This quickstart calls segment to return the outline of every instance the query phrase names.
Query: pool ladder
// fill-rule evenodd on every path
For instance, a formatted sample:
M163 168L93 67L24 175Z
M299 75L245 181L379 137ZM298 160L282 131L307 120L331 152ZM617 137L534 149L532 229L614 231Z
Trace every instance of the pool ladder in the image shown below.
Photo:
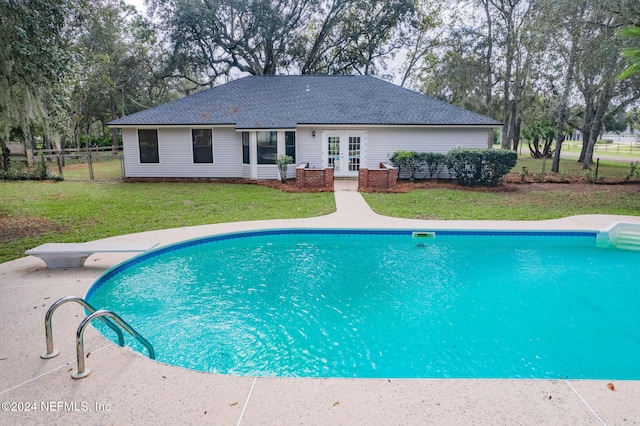
M79 379L86 377L90 374L91 370L85 367L84 358L84 344L83 337L85 328L93 319L98 318L118 334L118 346L124 346L124 337L122 331L114 322L130 334L146 347L149 354L149 358L155 359L155 352L152 345L125 321L119 316L113 312L108 310L97 310L82 298L74 296L68 296L60 299L53 303L47 311L45 320L46 353L42 354L40 358L47 359L55 357L59 354L59 350L54 349L52 329L52 316L56 309L61 305L68 302L75 302L79 304L86 310L91 313L81 321L78 327L76 335L77 371L71 374L72 378Z

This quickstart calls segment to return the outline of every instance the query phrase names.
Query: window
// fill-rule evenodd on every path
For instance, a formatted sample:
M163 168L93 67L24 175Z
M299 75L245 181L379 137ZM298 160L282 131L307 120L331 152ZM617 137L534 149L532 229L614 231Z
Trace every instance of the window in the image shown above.
M295 164L295 132L291 131L287 131L286 133L285 131L285 153L286 155L291 157L292 159L292 163Z
M157 129L138 129L138 136L140 159L140 163L159 163L158 142L158 136Z
M262 131L256 132L257 142L257 148L258 164L275 164L277 156L277 132L273 131L269 132Z
M242 151L243 163L246 164L250 164L250 136L249 132L242 132Z
M360 137L349 137L349 171L358 171L360 166Z
M213 163L212 129L192 129L193 155L193 163Z

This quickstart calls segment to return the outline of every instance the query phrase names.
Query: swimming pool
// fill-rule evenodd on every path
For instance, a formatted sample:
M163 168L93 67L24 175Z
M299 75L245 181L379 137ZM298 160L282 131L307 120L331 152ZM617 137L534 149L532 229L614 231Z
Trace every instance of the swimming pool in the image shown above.
M640 253L597 247L595 232L486 232L440 231L415 235L410 230L329 230L295 229L260 231L220 235L163 247L118 265L101 276L88 291L87 299L92 305L117 312L153 344L159 361L192 369L238 375L321 377L363 377L550 378L640 379L640 288L638 284ZM101 330L108 338L114 337L109 329ZM145 351L134 342L126 342L135 349Z

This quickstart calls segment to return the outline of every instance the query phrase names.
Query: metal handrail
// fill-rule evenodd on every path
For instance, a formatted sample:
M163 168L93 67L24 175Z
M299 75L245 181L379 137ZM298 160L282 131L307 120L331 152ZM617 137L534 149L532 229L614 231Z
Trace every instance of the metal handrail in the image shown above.
M68 296L60 299L53 303L49 308L45 316L45 321L46 353L42 354L40 358L49 359L57 356L61 351L54 349L52 327L52 316L56 309L61 305L68 302L74 302L78 303L91 313L98 311L96 309L82 298L74 296ZM124 337L121 330L107 318L100 318L104 323L117 333L118 337L119 346L124 346Z
M152 345L125 321L119 316L112 311L104 310L97 310L83 319L78 328L76 337L77 359L77 371L70 376L75 379L80 379L88 376L92 370L88 369L85 369L84 356L84 347L83 336L85 328L93 319L107 316L111 318L130 334L146 347L149 353L149 358L155 359L155 352Z

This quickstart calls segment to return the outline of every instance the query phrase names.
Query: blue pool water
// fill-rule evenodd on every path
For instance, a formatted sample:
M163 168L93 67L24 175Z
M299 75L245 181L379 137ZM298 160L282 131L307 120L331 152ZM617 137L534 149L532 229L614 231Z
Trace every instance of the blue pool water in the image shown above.
M413 238L410 231L359 231L281 230L226 235L191 241L145 254L106 271L87 292L88 301L96 307L116 311L153 344L159 361L192 369L238 375L319 377L458 378L553 378L640 379L640 253L597 247L594 233L518 233L438 232L435 238ZM107 337L115 339L112 330L100 329ZM146 353L135 341L126 344Z

